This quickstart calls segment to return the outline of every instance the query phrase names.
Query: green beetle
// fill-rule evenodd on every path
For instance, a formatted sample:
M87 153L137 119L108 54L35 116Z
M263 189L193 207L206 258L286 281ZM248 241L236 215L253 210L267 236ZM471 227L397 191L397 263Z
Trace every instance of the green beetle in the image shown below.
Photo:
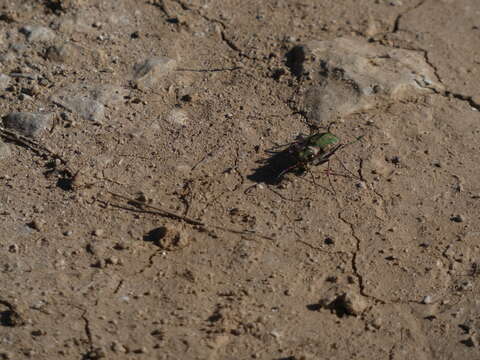
M346 144L341 144L339 138L330 132L323 132L314 134L307 137L300 136L298 140L289 146L287 152L293 156L296 162L281 172L278 176L279 177L290 171L295 170L306 171L310 164L317 166L328 162L330 158L337 151L348 145L360 140L363 136L356 138L356 140Z

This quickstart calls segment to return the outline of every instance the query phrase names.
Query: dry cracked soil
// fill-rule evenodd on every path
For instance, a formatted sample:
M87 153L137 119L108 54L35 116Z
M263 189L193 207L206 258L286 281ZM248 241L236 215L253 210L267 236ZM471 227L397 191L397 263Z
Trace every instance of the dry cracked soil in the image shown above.
M478 0L0 0L0 359L479 359L480 330L480 2ZM354 93L354 99L373 99L357 86L345 69L307 52L303 45L312 41L337 44L336 39L350 39L340 61L349 61L355 44L420 58L430 79L423 74L417 88L402 88L404 97L380 96L367 106L336 112ZM344 144L326 163L301 173L298 168L276 177L293 160L285 150L299 136L329 128ZM305 95L317 86L332 118L313 118L305 106ZM389 54L352 60L356 70L367 67L376 74L391 57ZM322 93L330 84L349 87L346 93Z

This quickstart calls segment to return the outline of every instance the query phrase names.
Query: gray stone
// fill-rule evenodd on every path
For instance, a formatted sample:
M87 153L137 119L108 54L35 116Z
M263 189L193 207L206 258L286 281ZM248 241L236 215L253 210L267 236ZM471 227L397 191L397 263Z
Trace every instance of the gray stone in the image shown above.
M432 296L428 295L426 297L425 295L421 302L423 304L431 304L433 301Z
M92 28L89 21L88 16L83 15L75 15L70 18L60 19L59 30L65 32L66 34L70 34L78 32L79 33L88 33L92 31Z
M46 52L46 58L52 61L68 63L72 63L78 60L79 52L79 48L69 43L65 43L61 44L57 44L49 47Z
M121 103L124 99L127 94L127 90L121 87L112 85L101 85L91 89L90 93L93 99L107 106L115 105Z
M11 77L7 75L3 74L0 74L0 90L5 90L10 85Z
M174 109L167 115L166 120L170 123L175 125L186 126L188 122L189 118L188 113L182 110L178 109Z
M53 30L49 29L51 28L35 25L31 26L25 26L20 30L25 34L26 34L28 42L45 42L53 40L55 37L55 33Z
M340 298L345 310L347 314L352 315L360 315L368 306L368 304L364 297L354 292L350 291L345 293Z
M113 106L124 101L124 97L128 94L127 90L119 86L107 84L94 86L78 84L73 84L59 90L58 92L51 96L50 100L68 110L79 115L83 119L97 123L102 123L105 117L105 106Z
M105 106L98 101L86 96L82 95L76 95L60 94L62 95L57 95L52 98L53 102L65 108L70 111L76 113L85 120L92 121L96 123L100 123L104 120L105 110Z
M11 154L11 150L9 146L1 140L0 141L0 160L2 160L9 157Z
M297 48L297 54L301 54L297 60L297 75L307 72L313 77L314 85L306 92L303 106L310 122L325 125L335 120L356 112L364 111L377 106L411 98L423 93L442 92L444 87L437 79L434 71L426 61L423 52L392 48L376 44L372 44L363 39L355 38L339 38L329 41L312 41L301 47Z
M175 60L169 58L163 57L156 57L148 59L141 63L135 65L133 77L135 85L142 90L146 90L151 89L157 86L162 79L166 78L169 74L175 70L177 64Z
M11 113L4 117L3 122L5 127L16 131L23 135L33 137L38 135L44 131L52 126L53 122L53 113L44 113L22 112L15 112Z

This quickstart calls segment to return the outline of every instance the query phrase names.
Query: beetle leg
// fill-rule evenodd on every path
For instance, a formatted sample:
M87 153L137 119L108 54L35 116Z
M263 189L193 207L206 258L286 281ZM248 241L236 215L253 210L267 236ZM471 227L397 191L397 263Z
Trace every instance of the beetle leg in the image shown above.
M347 171L352 177L353 178L360 180L357 175L356 175L346 167L344 163L337 157L336 160L338 161L345 171Z
M289 167L288 167L282 171L277 175L277 179L279 179L285 174L289 172L294 169L299 167L299 164L298 163L293 165Z
M327 170L327 176L330 186L331 187L333 192L335 196L337 195L336 191L331 180L330 173L330 162L328 159L327 163L327 167L328 165L326 172Z

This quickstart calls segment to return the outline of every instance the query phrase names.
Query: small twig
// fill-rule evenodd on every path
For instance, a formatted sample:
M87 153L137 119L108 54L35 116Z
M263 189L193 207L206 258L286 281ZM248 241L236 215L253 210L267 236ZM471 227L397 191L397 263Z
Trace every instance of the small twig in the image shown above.
M189 224L198 226L208 231L208 226L204 223L198 220L193 219L165 210L161 208L146 204L142 202L122 195L108 191L106 192L136 205L140 207L140 208L130 208L123 206L104 201L103 202L111 206L125 210L156 215L164 216L179 220ZM276 239L265 235L263 235L251 230L236 230L227 228L220 226L211 225L210 227L215 229L241 235L251 235L259 237L265 239L273 241ZM151 210L142 209L141 207L151 208Z
M335 196L336 199L337 194L330 177L330 169L331 169L330 165L330 161L328 161L327 164L328 168L327 169L327 177L330 185Z
M290 199L286 197L280 193L274 190L269 186L267 184L267 188L282 199L288 201L300 203L301 201L302 200L298 200Z
M217 148L213 150L208 153L200 160L195 164L194 165L191 169L192 172L200 165L205 162L206 162L209 157L212 157L217 153L222 150L224 149L220 147L217 147Z
M58 154L54 152L44 145L42 145L26 136L20 134L15 131L7 129L0 127L0 137L24 147L28 148L36 154L40 156L50 156L51 158L58 159L62 162L71 173L74 173L68 166L68 162Z
M181 220L192 225L195 225L205 227L205 224L197 220L192 219L169 211L161 208L146 204L140 201L115 193L108 191L106 191L110 194L117 197L139 206L139 207L143 207L150 208L170 217L179 220ZM149 213L155 213L153 212L149 211L151 212ZM149 210L145 210L143 211L147 211Z
M178 69L175 71L190 72L215 72L232 71L237 70L242 68L238 66L235 67L229 68L222 68L204 69L183 69L185 68Z
M44 153L53 154L50 150L41 146L37 143L30 139L14 131L10 130L0 127L0 136L7 140L14 142L29 149L38 155L44 155ZM42 151L40 151L43 150L43 154Z
M360 178L356 176L353 172L349 170L341 160L337 157L334 158L340 163L340 164L344 170L348 172L351 176L352 178L357 179L357 178L362 181L363 181L361 177ZM343 174L337 174L335 175L347 177L348 179L348 176Z

